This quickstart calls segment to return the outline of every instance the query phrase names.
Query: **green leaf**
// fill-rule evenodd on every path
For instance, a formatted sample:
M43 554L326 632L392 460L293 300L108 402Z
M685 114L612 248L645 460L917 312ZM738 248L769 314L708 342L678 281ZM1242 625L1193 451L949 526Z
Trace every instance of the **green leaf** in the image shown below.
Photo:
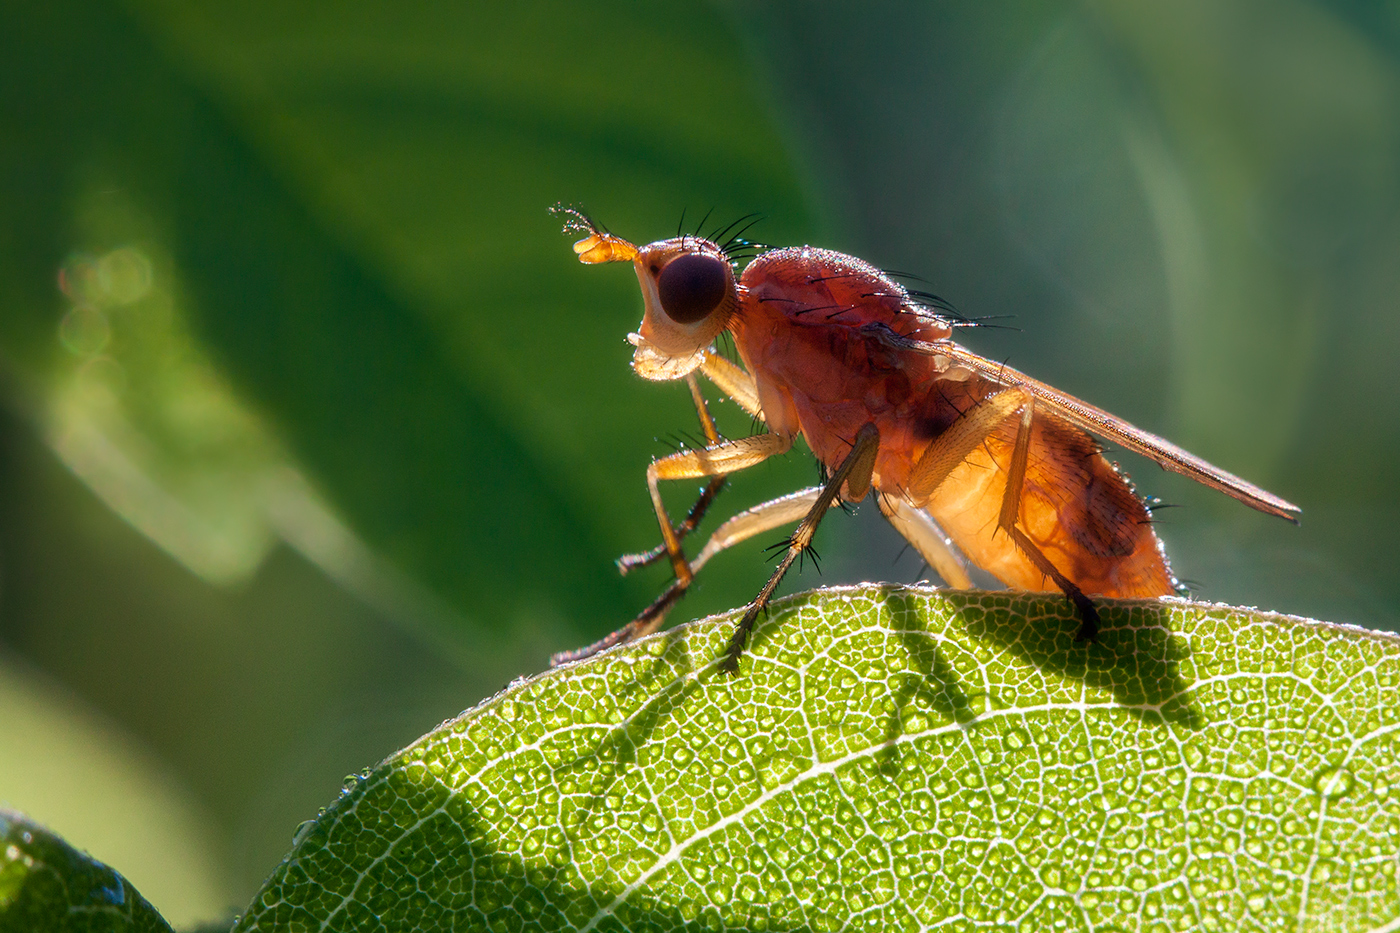
M1061 599L1045 595L953 594L891 586L817 591L784 601L758 629L738 677L714 670L733 618L715 617L520 683L444 725L356 781L304 832L236 929L739 929L762 930L984 928L1011 929L1372 929L1400 918L1396 871L1400 862L1399 637L1254 611L1176 601L1106 601L1098 643L1074 642L1078 622Z
M150 904L117 872L68 845L65 841L13 811L0 809L0 933L58 933L62 931L121 931L169 933L171 929Z

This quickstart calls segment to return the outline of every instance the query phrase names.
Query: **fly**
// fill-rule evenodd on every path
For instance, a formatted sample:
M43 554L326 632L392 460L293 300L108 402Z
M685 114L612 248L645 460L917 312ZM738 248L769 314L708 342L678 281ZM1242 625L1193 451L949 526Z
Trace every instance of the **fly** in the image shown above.
M652 461L645 474L663 540L659 548L619 560L623 572L664 557L672 566L675 580L638 617L594 645L553 658L560 664L654 632L709 558L740 541L797 521L781 560L734 630L720 668L735 672L749 634L787 570L810 545L817 526L832 503L861 501L872 489L881 512L950 587L969 589L968 561L1016 590L1062 592L1080 615L1079 640L1095 638L1099 616L1089 594L1113 598L1158 597L1179 591L1145 505L1090 435L1106 438L1257 509L1296 523L1300 508L1126 421L957 344L950 337L961 322L946 307L917 296L876 267L852 256L810 246L762 251L741 270L716 240L684 235L638 247L608 232L577 210L558 207L567 231L586 235L573 246L582 263L632 262L646 306L638 332L631 334L634 371L651 381L687 380L708 444ZM788 451L799 434L828 472L826 482L753 507L722 523L692 560L681 547L728 475ZM766 427L762 433L732 441L720 438L698 389L699 372ZM673 525L660 497L660 481L708 478L709 482L684 522ZM729 332L743 367L714 352L714 340Z

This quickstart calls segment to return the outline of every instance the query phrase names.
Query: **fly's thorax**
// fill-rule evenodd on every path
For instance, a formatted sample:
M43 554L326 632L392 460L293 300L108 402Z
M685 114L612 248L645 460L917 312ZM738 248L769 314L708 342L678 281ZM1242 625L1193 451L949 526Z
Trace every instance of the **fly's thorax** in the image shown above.
M659 380L678 379L700 366L704 351L725 328L739 307L738 285L731 262L715 242L698 237L686 236L651 243L640 250L632 260L644 298L644 317L633 342L636 347L633 367L643 377Z
M927 341L943 339L951 335L951 327L887 273L865 261L843 253L808 246L772 250L756 258L745 269L740 282L746 308L764 305L798 325L837 325L853 329L872 324L885 325L900 336Z

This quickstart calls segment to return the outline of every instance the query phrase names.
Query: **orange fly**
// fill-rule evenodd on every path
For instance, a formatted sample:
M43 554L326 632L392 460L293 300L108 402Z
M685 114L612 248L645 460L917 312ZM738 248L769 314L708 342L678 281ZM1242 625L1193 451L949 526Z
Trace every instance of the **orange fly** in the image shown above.
M560 664L654 631L711 556L741 540L798 521L782 559L735 629L721 668L735 672L749 633L788 568L810 544L816 528L832 502L859 502L873 488L880 511L950 586L969 588L965 559L1017 590L1064 592L1082 618L1079 639L1093 639L1099 618L1089 594L1111 597L1158 597L1178 591L1146 507L1089 435L1104 437L1261 511L1296 522L1300 508L1096 407L959 346L950 337L960 320L864 261L833 251L809 247L770 250L757 255L741 270L719 242L699 236L680 236L639 247L609 233L576 209L556 208L566 219L566 231L586 234L573 248L583 263L631 261L644 294L644 318L632 335L634 371L648 380L688 380L709 444L654 460L645 474L664 541L659 549L619 560L622 571L667 557L676 577L656 601L626 626L592 646L554 658ZM726 476L789 450L800 434L828 473L825 483L750 508L721 525L693 560L681 548ZM736 440L720 439L698 390L697 371L767 427L763 433ZM686 521L673 526L660 498L659 481L710 478ZM731 334L744 368L715 353L713 343L725 330Z

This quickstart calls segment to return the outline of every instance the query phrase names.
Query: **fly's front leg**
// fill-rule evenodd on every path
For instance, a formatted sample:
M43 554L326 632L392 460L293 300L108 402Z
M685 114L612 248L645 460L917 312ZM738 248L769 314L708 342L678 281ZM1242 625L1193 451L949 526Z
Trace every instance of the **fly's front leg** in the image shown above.
M682 522L675 527L676 535L682 540L695 529L726 482L725 476L715 476L708 482ZM722 441L699 387L698 381L692 373L685 376L709 447L717 446ZM664 543L648 551L623 555L616 560L619 572L623 575L654 562L667 555L667 549Z
M662 534L667 555L670 559L677 578L651 605L629 623L593 645L575 651L556 654L550 659L553 665L586 658L608 648L647 635L659 626L672 605L685 593L694 577L694 572L680 547L680 539L666 512L659 488L660 481L724 476L746 468L790 449L793 441L791 436L767 433L716 445L702 450L683 451L655 461L647 467L647 482Z
M719 492L726 483L726 477L713 477L702 490L683 521L674 526L678 537L683 539L695 530ZM648 551L621 555L615 562L621 575L626 575L632 571L651 564L668 555L664 542Z
M701 450L685 451L665 457L650 464L647 471L647 483L667 552L678 582L684 587L689 585L693 574L680 546L680 539L669 519L660 492L659 481L723 476L750 467L772 456L786 452L792 445L792 437L771 432L725 443Z
M711 351L707 351L701 365L701 372L746 412L756 418L762 420L764 416L760 402L756 382L751 374L727 359Z
M743 410L761 422L763 414L755 381L749 373L734 363L712 351L706 351L700 371ZM684 521L676 526L677 534L682 538L694 530L725 482L722 477L714 477L703 490ZM686 377L710 446L715 446L721 441L694 376L690 374ZM660 559L667 551L664 543L649 551L620 557L617 563L622 575Z
M874 424L867 424L858 432L850 452L821 488L803 520L789 540L787 551L772 575L751 604L736 628L720 666L721 671L737 673L739 659L758 616L767 606L776 588L791 565L810 545L818 525L844 485L847 491L846 499L853 502L861 500L869 490L879 444L879 433Z

